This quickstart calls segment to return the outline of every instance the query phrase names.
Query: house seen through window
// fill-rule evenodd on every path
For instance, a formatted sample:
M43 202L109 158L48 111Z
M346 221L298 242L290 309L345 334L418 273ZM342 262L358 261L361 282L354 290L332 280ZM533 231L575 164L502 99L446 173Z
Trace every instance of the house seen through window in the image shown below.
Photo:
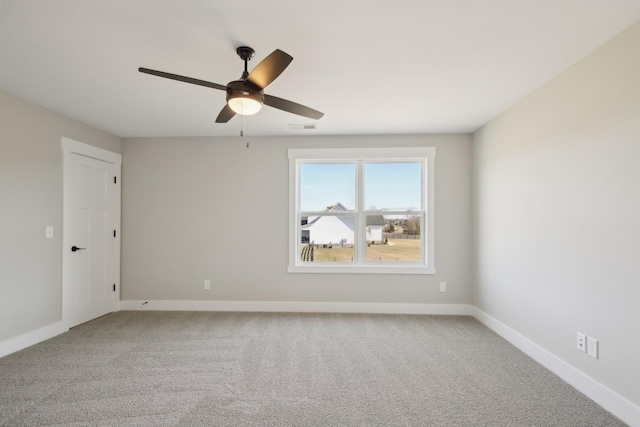
M306 149L289 150L290 166L290 216L294 223L290 225L290 272L370 272L423 274L436 272L433 265L433 166L435 148L396 148L392 149Z

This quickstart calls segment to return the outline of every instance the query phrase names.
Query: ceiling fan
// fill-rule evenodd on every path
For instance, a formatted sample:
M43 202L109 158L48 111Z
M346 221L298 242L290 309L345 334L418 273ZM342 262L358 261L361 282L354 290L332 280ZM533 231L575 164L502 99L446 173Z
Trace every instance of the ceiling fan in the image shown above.
M273 52L255 67L250 74L247 70L247 62L256 54L253 48L242 46L236 49L238 55L244 62L244 71L239 80L229 82L226 86L193 78L140 67L139 72L193 84L226 91L226 97L227 103L216 119L216 123L226 123L237 114L244 115L251 115L257 113L261 108L263 104L298 115L314 119L320 119L324 114L318 111L294 102L265 94L263 89L276 79L287 67L293 59L290 55L278 49Z

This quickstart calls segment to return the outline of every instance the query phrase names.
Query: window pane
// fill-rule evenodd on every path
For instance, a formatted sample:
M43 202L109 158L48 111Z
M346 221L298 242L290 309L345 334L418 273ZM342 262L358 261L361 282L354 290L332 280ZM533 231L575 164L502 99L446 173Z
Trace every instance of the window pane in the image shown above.
M324 216L302 217L300 228L301 243L300 260L304 262L354 262L354 237L355 217L351 215Z
M300 211L321 211L336 207L343 210L355 210L355 164L300 164Z
M365 229L367 245L365 251L366 261L421 261L422 257L421 242L421 216L417 215L405 216L392 215L388 216L378 215L367 215Z
M421 211L421 163L365 163L364 168L364 209L369 210L412 210Z

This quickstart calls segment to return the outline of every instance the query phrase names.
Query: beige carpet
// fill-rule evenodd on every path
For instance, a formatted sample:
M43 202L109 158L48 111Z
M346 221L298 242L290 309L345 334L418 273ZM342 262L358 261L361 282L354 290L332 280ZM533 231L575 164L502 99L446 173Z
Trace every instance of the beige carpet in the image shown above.
M118 312L81 325L60 336L0 359L0 426L62 425L115 426L493 426L623 426L623 423L472 318L455 316L174 312Z

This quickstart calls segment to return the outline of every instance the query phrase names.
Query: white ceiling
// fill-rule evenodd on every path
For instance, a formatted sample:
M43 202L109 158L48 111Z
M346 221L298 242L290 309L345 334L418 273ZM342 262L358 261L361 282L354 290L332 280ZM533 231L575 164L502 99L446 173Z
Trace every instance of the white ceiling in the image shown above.
M215 124L215 119L225 102L225 92L138 73L140 66L224 84L239 78L244 66L234 50L241 45L253 46L257 54L249 64L250 70L277 47L290 54L295 60L264 92L300 103L326 113L314 131L289 130L289 124L310 124L316 121L266 107L257 115L242 119L245 135L285 135L388 134L471 132L629 26L640 19L640 0L326 0L313 2L298 0L0 0L0 89L122 137L155 136L238 136L241 124L239 115L226 124Z

